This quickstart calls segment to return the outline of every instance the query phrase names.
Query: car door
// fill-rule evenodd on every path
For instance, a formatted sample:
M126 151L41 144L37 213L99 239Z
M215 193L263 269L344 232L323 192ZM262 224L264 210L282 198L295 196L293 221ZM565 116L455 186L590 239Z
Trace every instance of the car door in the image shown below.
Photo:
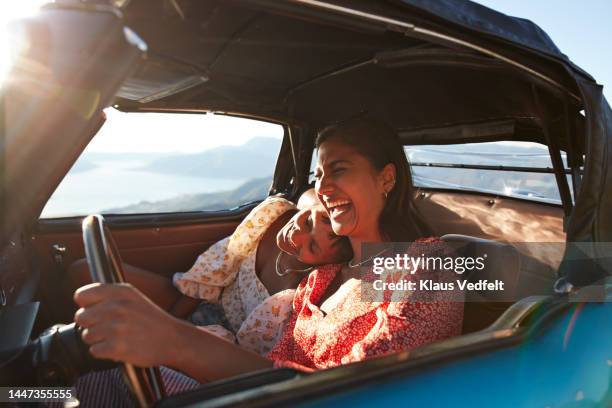
M85 215L96 213L103 214L112 231L124 262L169 277L175 272L188 271L200 253L213 243L229 235L253 206L269 194L276 162L284 135L284 127L280 124L239 117L201 113L137 112L123 112L110 108L105 111L107 120L66 175L45 206L31 238L40 263L43 282L55 293L70 285L67 270L72 262L84 257L80 222Z

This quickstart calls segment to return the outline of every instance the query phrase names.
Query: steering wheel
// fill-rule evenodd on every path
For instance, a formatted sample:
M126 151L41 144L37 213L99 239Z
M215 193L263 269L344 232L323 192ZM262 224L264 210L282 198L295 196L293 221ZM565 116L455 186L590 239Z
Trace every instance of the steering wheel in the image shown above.
M115 242L109 229L105 224L104 219L101 215L89 215L83 221L82 226L83 238L87 261L93 282L108 283L118 283L125 282L121 259ZM123 363L124 379L140 407L147 407L166 396L163 381L158 367L146 368L136 367L128 363Z

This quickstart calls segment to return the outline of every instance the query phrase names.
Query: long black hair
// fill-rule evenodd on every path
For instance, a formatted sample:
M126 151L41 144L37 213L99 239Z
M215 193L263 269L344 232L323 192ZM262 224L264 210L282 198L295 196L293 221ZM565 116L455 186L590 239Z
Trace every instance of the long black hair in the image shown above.
M328 126L319 132L316 141L317 150L325 141L333 139L349 146L368 160L376 170L380 171L389 163L395 164L396 176L394 188L389 192L379 219L381 231L393 241L411 241L430 234L430 229L416 209L413 198L414 192L410 167L398 135L394 129L385 123L367 117L358 117Z

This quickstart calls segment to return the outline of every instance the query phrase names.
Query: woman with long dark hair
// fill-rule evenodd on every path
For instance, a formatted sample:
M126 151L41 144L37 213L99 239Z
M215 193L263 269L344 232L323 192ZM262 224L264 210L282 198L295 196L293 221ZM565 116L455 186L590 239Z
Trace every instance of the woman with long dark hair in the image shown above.
M299 285L294 298L294 314L285 335L269 355L279 365L301 366L308 369L324 368L403 350L407 350L460 333L464 305L448 294L428 293L417 302L411 300L408 293L398 292L396 297L381 292L379 297L368 298L362 286L368 283L362 267L373 259L363 254L363 245L397 241L416 241L405 250L421 255L424 251L430 256L442 256L445 252L445 247L439 238L424 238L425 223L421 221L413 203L412 182L408 163L398 136L389 126L371 119L357 118L328 127L321 131L316 142L318 152L315 191L329 213L332 228L337 235L348 237L355 257L346 264L329 265L317 268ZM429 276L448 278L450 271L424 271Z

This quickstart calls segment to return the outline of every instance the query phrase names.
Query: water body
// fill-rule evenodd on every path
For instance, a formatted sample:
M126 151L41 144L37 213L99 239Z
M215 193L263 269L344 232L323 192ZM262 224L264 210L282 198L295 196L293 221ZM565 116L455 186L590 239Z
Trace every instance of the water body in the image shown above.
M81 215L104 212L105 209L121 207L144 201L156 201L176 197L181 195L214 192L234 189L243 183L247 179L219 179L194 176L175 175L139 170L148 162L140 160L105 160L92 162L98 167L84 171L73 171L69 172L48 202L41 215L42 218L48 218Z

